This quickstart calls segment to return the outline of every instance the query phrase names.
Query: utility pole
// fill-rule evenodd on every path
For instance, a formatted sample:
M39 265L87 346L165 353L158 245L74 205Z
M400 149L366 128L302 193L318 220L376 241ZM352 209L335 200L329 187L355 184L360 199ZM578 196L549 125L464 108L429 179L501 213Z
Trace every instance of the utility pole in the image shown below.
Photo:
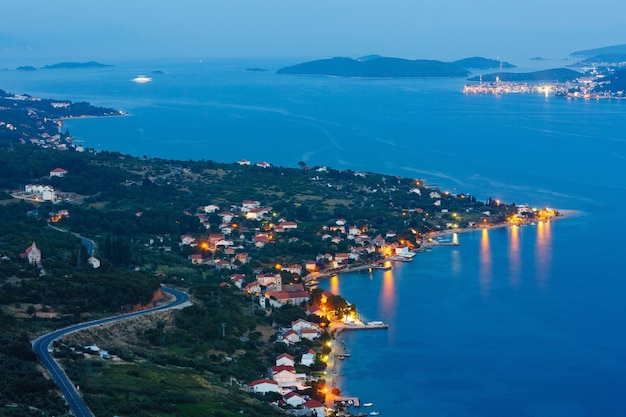
M226 337L225 336L225 327L226 323L222 323L221 325L222 329L222 338Z

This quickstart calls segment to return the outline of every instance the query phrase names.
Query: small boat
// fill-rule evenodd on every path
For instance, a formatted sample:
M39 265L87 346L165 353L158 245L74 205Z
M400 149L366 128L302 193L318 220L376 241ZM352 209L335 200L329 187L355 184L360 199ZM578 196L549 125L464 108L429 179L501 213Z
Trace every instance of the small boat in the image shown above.
M371 414L369 415L371 415L375 416L381 414L377 411L373 411L369 413Z
M369 402L368 403L364 403L363 406L365 407L369 407L373 406L373 403Z
M131 80L134 82L139 83L146 83L152 81L152 78L144 75L139 75Z

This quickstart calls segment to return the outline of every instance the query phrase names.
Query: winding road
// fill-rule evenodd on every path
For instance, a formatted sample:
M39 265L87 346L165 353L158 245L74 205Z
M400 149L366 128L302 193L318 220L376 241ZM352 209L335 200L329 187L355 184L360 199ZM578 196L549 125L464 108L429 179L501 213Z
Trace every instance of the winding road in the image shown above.
M48 333L38 338L32 342L33 349L40 356L41 361L60 389L69 406L76 417L93 417L92 413L83 401L76 388L69 379L56 360L53 358L49 349L52 342L67 334L99 325L115 322L142 315L165 310L179 308L184 308L190 305L189 297L187 293L170 288L162 286L162 291L174 296L176 300L171 303L149 309L112 317L82 323Z

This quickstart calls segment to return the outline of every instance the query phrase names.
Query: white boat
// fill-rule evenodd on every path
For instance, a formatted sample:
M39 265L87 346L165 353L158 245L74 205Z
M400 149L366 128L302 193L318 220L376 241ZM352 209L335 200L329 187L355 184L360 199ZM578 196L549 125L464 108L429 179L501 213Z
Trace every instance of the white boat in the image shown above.
M381 414L377 411L373 411L369 413L371 414L369 415L371 415L375 416Z
M144 75L139 75L131 80L134 82L139 83L144 83L151 82L152 80L152 78Z
M369 402L368 403L364 403L363 406L365 407L369 407L373 406L373 403Z

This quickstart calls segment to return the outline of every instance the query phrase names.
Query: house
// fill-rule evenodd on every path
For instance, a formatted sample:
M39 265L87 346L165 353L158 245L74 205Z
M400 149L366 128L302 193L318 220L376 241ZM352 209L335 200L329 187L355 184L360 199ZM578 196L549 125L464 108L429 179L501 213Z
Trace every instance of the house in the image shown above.
M283 305L288 304L299 305L309 300L309 293L306 291L269 291L266 295L269 299L270 304L275 307L280 307Z
M241 252L235 255L235 259L239 261L243 264L247 263L249 260L248 253L246 252Z
M287 393L283 398L286 404L287 404L295 408L296 407L300 406L306 402L306 399L300 395L292 391L292 392Z
M190 255L191 264L202 264L203 262L202 255L200 254L194 254Z
M390 230L386 232L385 238L395 238L397 235L395 231Z
M297 384L297 377L295 369L293 366L286 366L276 366L272 367L272 376L273 380L277 382L279 387L289 386L293 386Z
M242 166L246 165L250 165L250 161L246 159L240 159L242 160L238 160L237 163L238 164Z
M234 275L230 275L230 279L233 283L235 285L239 288L242 288L245 281L245 276L241 274L232 274Z
M260 379L251 382L247 385L248 391L255 393L260 393L264 394L270 392L278 392L279 388L278 383L274 380L264 379Z
M242 203L242 210L243 212L247 212L253 209L258 208L259 208L261 204L259 201L253 200L244 200Z
M342 218L337 220L336 219L335 224L338 226L345 226L346 222L346 220Z
M210 247L216 248L215 247L217 243L217 242L221 241L224 239L224 235L222 234L209 234L208 242Z
M283 336L281 341L286 344L289 345L297 343L301 340L300 337L296 331L292 330L288 330Z
M184 245L191 245L194 241L195 243L195 238L191 235L182 235L181 238L181 244Z
M220 270L223 269L232 269L232 268L229 262L221 259L217 259L214 264L216 269Z
M55 177L64 177L67 173L68 171L62 168L56 168L51 171L50 170L49 176L50 178Z
M295 363L295 361L294 357L286 353L284 353L278 356L277 355L275 362L276 366L289 366L293 367Z
M271 208L267 208L257 207L259 208L254 208L246 212L245 216L247 220L258 220L262 219L265 215L269 213L270 209Z
M203 207L203 209L205 213L213 213L221 209L220 208L220 207L214 204L211 204Z
M302 273L302 266L298 264L295 264L287 267L283 267L283 271L285 271L289 272L293 274L301 275Z
M307 328L303 328L300 332L300 335L302 339L313 340L317 338L321 335L319 331L312 329Z
M284 221L279 224L281 225L284 230L297 229L297 223L289 221Z
M264 161L261 161L256 163L256 166L263 168L268 168L272 165Z
M41 263L42 255L41 257L41 252L37 247L35 242L33 241L32 245L28 247L25 251L25 256L29 264L33 264L38 265Z
M255 281L248 284L242 289L248 293L260 293L261 289L259 284Z
M319 307L319 306L314 305L307 307L307 314L312 315L318 316L319 317L323 317L324 315L323 309L322 311Z
M409 247L405 245L400 245L395 248L395 255L398 256L408 256L409 254Z
M338 264L342 264L347 262L349 258L349 257L348 253L337 253L334 258L337 263Z
M315 359L317 354L315 350L311 349L308 352L303 354L300 361L300 364L306 366L310 367L311 366L315 363Z
M357 236L362 233L361 232L360 228L359 228L355 226L350 226L348 230L348 234L353 236Z
M316 417L321 417L326 416L326 412L324 404L323 404L316 400L309 400L303 404L303 408L310 410L314 413Z
M304 329L311 329L316 331L320 331L319 326L316 324L302 319L298 319L298 320L292 322L291 328L299 333Z
M268 286L273 284L277 284L277 275L272 273L265 273L263 274L257 274L256 276L256 280L260 286L261 285Z
M305 269L310 272L315 271L317 267L316 262L311 260L305 262Z
M270 241L269 237L265 234L258 234L260 235L255 235L253 239L256 247L260 248L266 245L266 244L270 242Z

